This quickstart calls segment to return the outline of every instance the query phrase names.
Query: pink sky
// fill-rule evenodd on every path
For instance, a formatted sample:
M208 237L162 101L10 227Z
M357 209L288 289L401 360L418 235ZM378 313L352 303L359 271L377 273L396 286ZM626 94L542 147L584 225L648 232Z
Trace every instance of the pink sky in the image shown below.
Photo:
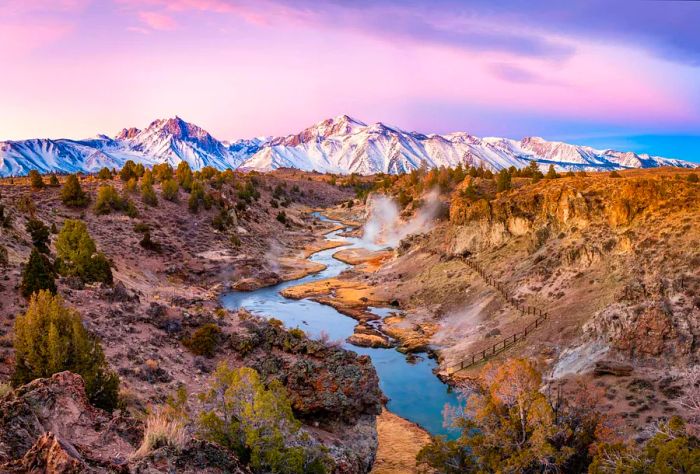
M403 2L376 2L366 9L311 2L202 0L30 1L9 0L0 4L0 57L4 66L0 79L0 140L38 137L86 137L101 133L113 135L124 126L146 126L152 119L178 115L207 129L220 140L291 133L329 116L345 113L366 121L384 121L405 128L428 132L467 131L482 135L543 135L548 137L649 133L686 134L700 127L700 77L696 63L671 59L635 42L581 32L566 34L567 28L545 30L534 24L480 10L459 13L436 4L427 18L421 6Z

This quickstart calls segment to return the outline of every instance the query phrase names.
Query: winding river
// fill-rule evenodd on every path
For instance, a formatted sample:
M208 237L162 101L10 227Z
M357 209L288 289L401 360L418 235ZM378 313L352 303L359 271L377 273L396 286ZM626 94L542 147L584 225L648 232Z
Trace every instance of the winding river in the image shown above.
M453 437L457 434L443 426L443 410L446 404L457 405L457 396L432 373L437 363L421 354L413 361L409 362L405 355L393 349L357 347L344 342L342 347L371 357L379 377L381 389L389 399L387 407L392 412L421 426L432 434ZM248 292L229 292L222 296L222 304L229 309L245 308L253 313L282 320L288 328L301 328L313 339L325 333L333 340L344 340L352 334L356 321L331 307L308 299L295 300L282 297L279 292L285 288L304 283L336 276L351 266L332 257L339 248L318 251L310 257L311 261L327 265L324 270L297 280L290 281ZM353 229L348 227L326 234L326 239L346 242L344 248L371 247L358 238L339 235ZM382 317L394 310L385 308L371 308L372 312ZM336 224L341 223L327 218L317 213L313 213L320 220Z

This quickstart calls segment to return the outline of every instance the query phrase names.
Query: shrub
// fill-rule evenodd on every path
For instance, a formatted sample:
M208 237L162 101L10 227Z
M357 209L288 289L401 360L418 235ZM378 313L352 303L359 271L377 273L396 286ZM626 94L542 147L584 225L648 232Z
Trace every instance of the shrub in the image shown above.
M126 183L124 188L125 192L131 193L135 193L137 188L137 180L135 177L131 177Z
M184 342L185 346L194 354L209 357L213 357L216 349L220 341L221 335L221 331L219 327L212 323L208 323L201 326L188 338Z
M142 198L145 204L149 206L157 206L158 202L157 197L155 191L153 187L153 182L152 173L147 170L143 177L142 181L141 192Z
M159 252L161 251L161 245L151 240L151 235L149 230L146 230L143 234L143 236L139 243L140 246L148 250Z
M12 226L12 217L10 213L6 209L4 205L0 203L0 227L7 228L13 227Z
M553 164L550 164L548 171L545 176L545 179L555 179L559 177L559 176L556 171Z
M21 293L24 297L28 298L34 293L41 290L47 290L51 293L56 293L55 276L53 267L47 256L40 251L35 246L32 250L28 261L23 270L20 288Z
M172 180L174 173L173 169L171 165L167 163L162 163L153 166L152 171L154 178L157 182L162 183L169 180Z
M56 175L55 174L51 174L49 180L49 185L52 187L58 187L60 184L58 179Z
M692 183L698 183L700 180L700 179L696 173L691 173L686 177L687 182Z
M0 244L0 266L7 266L9 263L8 253L7 249L4 245Z
M6 395L12 391L12 386L8 383L4 382L0 382L0 398L2 398Z
M255 472L286 473L324 473L333 470L333 462L323 448L313 446L309 441L309 437L293 414L291 405L285 388L278 380L274 380L265 387L257 371L247 367L232 369L222 362L216 370L208 392L201 395L206 407L201 413L198 423L202 436L235 452Z
M56 249L59 260L59 270L62 274L79 276L85 282L97 282L112 283L112 275L109 262L103 254L97 252L95 243L90 236L85 225L82 221L69 219L65 221L56 241Z
M191 183L190 192L190 196L188 202L188 207L191 212L196 213L200 210L199 209L200 203L203 203L205 195L203 184L197 180Z
M133 228L135 232L142 233L150 231L150 227L147 223L141 222L137 222L139 223L134 224Z
M45 184L41 175L37 170L30 170L28 175L30 182L31 188L36 189L41 189L45 187Z
M68 177L61 191L61 198L63 203L68 206L75 207L85 207L88 203L88 196L82 189L77 175L71 173Z
M87 332L82 323L79 313L65 305L62 297L53 295L48 291L41 291L32 296L26 313L17 318L14 329L15 367L12 376L13 385L18 386L29 382L37 378L48 377L56 373L67 370L81 375L85 383L86 393L91 403L96 406L110 411L117 406L119 383L118 376L108 368L101 345L98 340Z
M48 245L50 241L50 229L42 222L38 219L34 218L29 218L25 227L28 233L30 234L33 246L40 252L45 254L49 253Z
M32 217L36 212L36 206L32 199L29 195L22 195L17 202L17 207L19 211Z
M132 179L136 179L138 176L136 170L136 164L131 160L127 160L121 170L119 174L121 181L126 182Z
M276 218L280 223L285 224L287 223L287 217L285 211L279 211L276 217Z
M113 176L112 177L112 173L109 168L105 167L104 167L102 168L101 168L97 175L98 179L103 180L111 180Z
M212 219L212 226L216 229L220 231L224 231L233 224L233 220L227 209L221 209L219 213Z
M179 186L178 182L173 179L168 179L163 181L161 185L161 189L162 193L164 199L174 202L178 200L178 196Z
M112 210L117 211L125 209L125 202L119 195L116 189L111 185L102 185L98 190L94 210L96 214L100 215L109 214Z
M157 449L165 446L169 446L178 449L183 448L187 440L187 435L185 423L162 411L157 411L150 414L146 420L143 440L140 446L133 456L137 458L145 456Z
M192 186L193 180L193 175L190 167L188 163L182 160L178 165L175 175L179 184L185 191L189 192Z
M232 234L230 238L230 241L233 247L238 247L241 245L241 241L239 236L236 234Z
M615 170L613 170L609 175L610 178L621 178L621 175Z

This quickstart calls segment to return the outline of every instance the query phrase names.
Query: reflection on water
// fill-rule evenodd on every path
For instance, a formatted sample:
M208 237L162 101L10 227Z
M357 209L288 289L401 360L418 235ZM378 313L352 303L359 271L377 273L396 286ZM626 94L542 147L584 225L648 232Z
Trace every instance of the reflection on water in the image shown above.
M380 387L389 399L388 409L402 417L419 424L433 434L440 434L454 437L456 433L443 427L442 412L445 404L457 405L457 396L431 372L437 363L421 354L409 363L404 355L393 349L355 347L344 342L353 332L356 321L340 313L333 308L307 299L295 300L285 298L279 294L282 289L304 283L336 276L350 266L331 257L339 248L320 251L309 258L326 266L325 270L298 280L283 283L249 292L229 292L222 297L222 303L226 308L234 310L242 307L254 313L279 319L289 328L300 327L311 337L316 338L325 333L333 340L341 340L344 348L370 356L380 378ZM347 242L345 248L363 247L377 249L357 238L340 236L346 229L341 229L327 234L327 239ZM383 317L399 311L392 308L370 308L374 314ZM315 213L320 220L338 223Z

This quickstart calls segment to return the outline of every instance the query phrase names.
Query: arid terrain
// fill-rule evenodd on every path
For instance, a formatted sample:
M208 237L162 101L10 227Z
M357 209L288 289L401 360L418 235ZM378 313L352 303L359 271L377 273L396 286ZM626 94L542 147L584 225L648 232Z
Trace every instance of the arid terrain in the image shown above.
M131 455L141 443L144 412L165 403L178 389L187 389L189 410L201 410L199 398L219 361L254 368L268 381L281 380L289 394L294 412L315 442L328 448L337 472L416 472L416 455L431 439L423 429L381 408L383 397L371 362L326 341L314 341L246 311L229 312L220 306L219 297L226 289L248 291L317 272L324 266L306 259L315 252L341 245L322 236L339 228L313 217L313 209L354 228L349 236L373 235L375 248L339 249L333 256L353 267L335 277L287 287L281 294L292 299L310 298L358 321L349 342L358 346L395 348L410 357L423 351L439 361L436 375L457 388L476 378L485 361L498 363L517 356L532 359L544 375L545 389L574 394L584 384L602 393L602 409L619 420L626 438L644 440L647 428L676 414L694 420L684 399L699 388L691 374L700 354L700 185L687 179L688 170L656 169L566 176L535 181L514 177L511 190L496 193L494 180L469 176L436 194L412 190L401 179L380 186L382 176L363 180L375 190L355 200L356 188L315 173L281 170L266 174L235 174L234 181L212 191L222 204L190 213L183 191L176 202L159 197L157 206L147 206L134 194L137 217L118 211L98 216L91 205L80 210L62 205L58 186L32 190L27 179L0 180L0 203L9 219L0 231L7 256L0 285L0 381L9 380L14 363L13 323L28 305L18 290L32 243L24 225L31 216L59 229L66 218L80 218L112 265L114 284L85 284L67 277L57 279L58 293L81 313L86 328L100 338L108 363L120 375L122 408L110 415L89 408L77 380L66 372L37 381L0 399L0 427L33 426L17 436L0 435L0 463L17 472L50 455L99 469L159 472L172 461L186 472L216 468L217 446L195 439L177 454L166 450L136 461ZM188 337L208 323L220 328L215 352L207 357L187 349ZM252 181L260 196L243 206L235 190ZM384 195L404 202L396 214L384 220ZM90 175L80 181L93 201L102 180ZM228 218L224 226L212 225L223 208ZM247 469L233 457L224 469ZM388 308L388 316L376 316L370 307ZM107 182L126 193L117 177ZM147 229L152 243L140 244ZM35 401L48 408L32 412ZM211 454L197 459L196 450Z

